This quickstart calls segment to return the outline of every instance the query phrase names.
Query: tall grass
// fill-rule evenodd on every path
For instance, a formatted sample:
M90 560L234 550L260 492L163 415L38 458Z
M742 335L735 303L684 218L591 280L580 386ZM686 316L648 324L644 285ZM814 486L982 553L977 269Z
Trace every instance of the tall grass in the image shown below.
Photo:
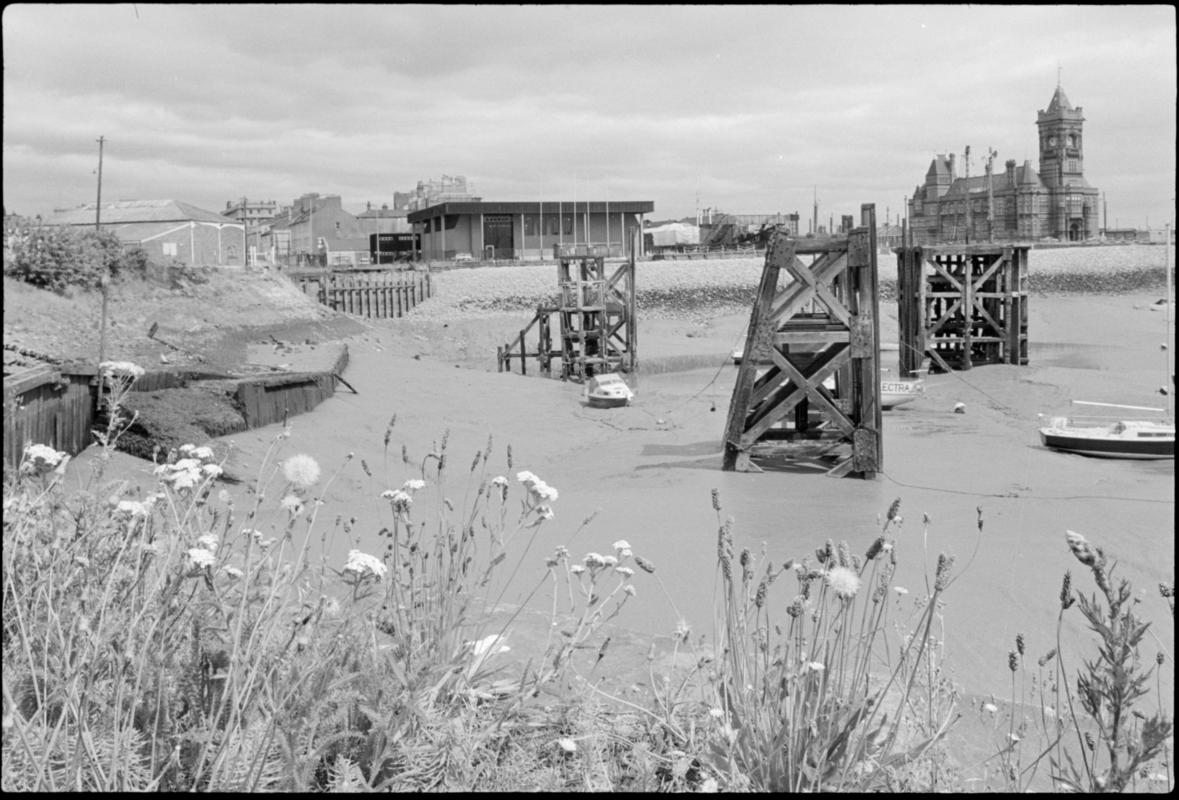
M120 404L138 373L120 364L104 376L109 428L99 436L102 455L87 487L71 493L64 484L65 456L41 445L30 446L20 467L4 475L3 789L7 790L190 790L427 789L453 785L474 786L509 750L530 698L565 675L575 651L598 644L599 632L634 593L625 555L589 555L578 564L559 546L534 591L550 585L554 604L567 597L574 622L534 667L507 678L503 660L515 616L494 616L507 573L524 564L539 527L552 518L557 492L531 473L520 472L516 481L486 474L492 443L473 460L461 511L448 498L446 437L417 465L401 464L413 477L379 494L390 504L385 552L376 557L355 548L344 564L330 562L328 537L348 534L347 526L321 530L318 559L312 551L322 498L341 469L356 468L353 456L323 481L316 461L303 453L279 459L291 432L285 429L271 442L244 513L217 483L223 472L212 447L184 446L156 466L157 490L144 497L103 479L103 467L127 422ZM277 507L285 522L260 531L265 510ZM433 519L421 520L417 505L435 502Z

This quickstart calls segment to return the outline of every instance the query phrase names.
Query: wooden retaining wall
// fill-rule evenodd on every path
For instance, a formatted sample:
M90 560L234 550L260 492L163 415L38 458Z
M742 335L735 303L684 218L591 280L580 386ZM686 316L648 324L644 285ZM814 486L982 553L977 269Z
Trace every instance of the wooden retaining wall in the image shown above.
M288 373L253 378L238 385L236 396L248 428L252 429L278 422L284 422L291 417L312 410L323 401L334 394L336 383L348 362L348 353L345 347L330 372Z
M291 276L305 294L315 296L319 302L337 311L369 318L394 318L402 316L418 304L432 295L431 273L405 270L382 270L378 271L342 271L313 274L296 274Z
M97 395L92 374L65 374L50 366L37 366L4 377L4 431L3 436L4 462L6 466L18 466L27 444L43 444L72 455L79 453L91 442Z

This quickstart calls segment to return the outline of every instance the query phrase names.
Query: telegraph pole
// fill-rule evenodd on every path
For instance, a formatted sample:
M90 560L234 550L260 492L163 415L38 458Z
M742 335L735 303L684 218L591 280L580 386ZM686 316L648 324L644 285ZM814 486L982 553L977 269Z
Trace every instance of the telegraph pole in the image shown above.
M109 272L109 266L104 264L102 274L100 278L100 287L102 298L100 326L99 358L99 390L101 395L102 388L101 365L105 360L107 329L107 321L110 277ZM104 136L100 136L97 141L99 145L99 156L97 190L96 207L96 234L100 232L102 164Z
M972 224L971 215L971 203L969 179L970 175L970 146L966 144L965 151L965 183L964 181L966 207L965 212L965 241L968 245L971 240L971 228Z

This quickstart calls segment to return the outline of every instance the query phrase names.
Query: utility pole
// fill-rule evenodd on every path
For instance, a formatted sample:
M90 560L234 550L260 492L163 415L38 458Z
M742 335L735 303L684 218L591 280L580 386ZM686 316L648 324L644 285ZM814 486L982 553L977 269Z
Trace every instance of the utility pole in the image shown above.
M986 163L988 202L988 241L994 242L994 207L993 184L993 160L998 153L992 148L988 148L988 158Z
M818 223L817 225L818 215L817 185L814 188L813 211L812 232L816 237L818 234Z
M98 357L99 369L99 390L101 395L102 388L101 365L105 360L107 331L107 324L110 276L108 265L104 264L100 284L102 299L101 311L99 353ZM97 141L99 145L99 156L97 190L96 207L96 234L100 232L101 216L101 191L104 136L100 136Z
M965 242L969 245L971 238L971 203L969 179L970 175L970 146L966 144L965 151L965 183L964 181L966 206L965 215Z

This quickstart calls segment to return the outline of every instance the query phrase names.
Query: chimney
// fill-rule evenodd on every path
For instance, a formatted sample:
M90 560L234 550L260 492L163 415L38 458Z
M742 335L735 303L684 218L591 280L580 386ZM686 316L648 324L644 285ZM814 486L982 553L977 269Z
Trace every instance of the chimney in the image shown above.
M951 181L956 180L955 161L955 153L950 153L948 157L949 164L950 176Z
M1015 173L1016 161L1013 159L1008 159L1005 164L1007 178L1010 185L1015 185Z

